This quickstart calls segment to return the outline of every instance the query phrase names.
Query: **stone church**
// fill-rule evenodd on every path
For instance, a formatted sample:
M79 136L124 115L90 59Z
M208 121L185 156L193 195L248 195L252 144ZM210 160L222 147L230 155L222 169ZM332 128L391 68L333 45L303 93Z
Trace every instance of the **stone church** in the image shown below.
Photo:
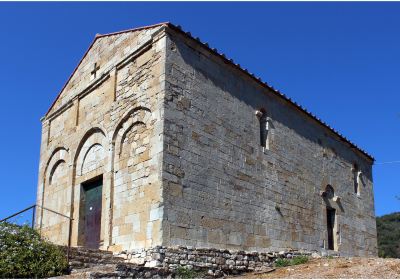
M216 50L169 22L103 35L97 35L42 120L42 132L38 189L36 226L45 237L58 244L96 248L118 252L123 250L150 249L159 246L185 246L265 252L290 248L309 250L332 250L344 255L377 255L377 243L372 176L373 158L315 116Z

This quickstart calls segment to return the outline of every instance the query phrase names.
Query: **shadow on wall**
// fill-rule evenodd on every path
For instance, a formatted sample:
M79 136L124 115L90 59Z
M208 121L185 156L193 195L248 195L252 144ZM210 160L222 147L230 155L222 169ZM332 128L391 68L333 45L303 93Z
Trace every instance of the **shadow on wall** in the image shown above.
M185 62L193 67L197 73L201 74L206 79L213 83L214 86L225 92L229 92L233 96L239 100L252 108L255 111L265 107L273 122L277 122L296 132L300 136L330 151L335 155L350 163L356 162L367 178L372 182L372 165L368 164L363 155L357 155L357 151L347 143L342 141L327 128L321 125L316 121L280 97L274 91L262 86L250 77L226 63L221 58L215 57L215 59L221 61L218 63L201 54L196 48L196 44L190 43L189 39L183 39L177 40L175 35L176 51L180 53ZM186 40L190 46L194 46L194 48L188 48L181 40ZM198 54L196 56L192 55L194 51ZM305 125L305 120L310 125ZM235 113L233 108L232 112Z

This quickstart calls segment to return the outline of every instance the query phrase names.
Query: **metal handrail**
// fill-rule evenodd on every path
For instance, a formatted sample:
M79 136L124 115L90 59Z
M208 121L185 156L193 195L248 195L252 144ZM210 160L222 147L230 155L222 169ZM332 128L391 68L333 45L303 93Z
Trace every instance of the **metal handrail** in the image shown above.
M36 206L41 208L43 209L59 215L63 217L67 218L71 220L75 220L71 217L69 216L67 216L54 210L52 210L43 206L37 205Z
M35 204L31 206L14 214L11 215L1 220L0 221L0 222L4 222L11 218L12 218L16 216L33 208L32 223L32 228L34 227L35 213L36 204Z
M35 222L35 217L36 207L39 207L43 209L53 213L61 216L65 218L69 219L69 227L70 227L68 235L67 257L67 262L69 262L70 257L70 253L71 241L70 243L71 237L71 223L74 219L70 216L65 215L54 210L35 204L31 206L13 214L1 220L0 219L0 223L3 222L4 222L14 217L31 209L33 209L32 218L32 223L31 227L34 228Z

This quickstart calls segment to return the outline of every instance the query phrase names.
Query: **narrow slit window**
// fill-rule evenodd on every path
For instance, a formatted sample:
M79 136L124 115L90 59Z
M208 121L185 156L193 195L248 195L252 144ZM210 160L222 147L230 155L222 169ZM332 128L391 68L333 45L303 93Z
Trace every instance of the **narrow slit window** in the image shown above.
M259 130L260 136L260 144L263 148L268 150L269 148L269 122L266 112L265 114L265 110L262 109L258 111L257 110L256 114L259 119L259 126L260 132Z
M361 172L358 167L357 164L354 164L353 167L353 176L354 192L355 194L360 195L361 176Z

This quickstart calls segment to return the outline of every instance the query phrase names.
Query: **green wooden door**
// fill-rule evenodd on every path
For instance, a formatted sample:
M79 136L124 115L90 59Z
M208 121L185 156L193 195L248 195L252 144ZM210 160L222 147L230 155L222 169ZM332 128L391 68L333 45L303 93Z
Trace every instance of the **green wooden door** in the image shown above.
M102 201L102 179L101 179L83 185L84 195L84 210L83 214L84 218L84 237L85 247L92 248L99 248L100 238L101 223Z

